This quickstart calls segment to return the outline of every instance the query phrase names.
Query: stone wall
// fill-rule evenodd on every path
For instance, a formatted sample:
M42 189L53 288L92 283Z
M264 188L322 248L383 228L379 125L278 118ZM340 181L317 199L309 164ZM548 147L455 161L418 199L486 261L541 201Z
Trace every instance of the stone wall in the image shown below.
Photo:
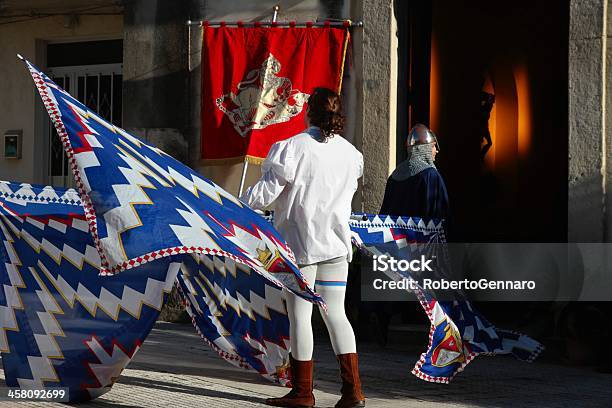
M569 73L569 117L568 232L569 240L576 242L600 242L610 238L609 232L608 199L609 182L610 134L606 125L609 121L610 111L606 112L606 88L610 86L609 76L606 75L607 57L607 17L605 13L607 6L607 0L572 0L570 4Z
M612 114L610 108L612 104L612 38L612 12L608 0L572 0L570 10L569 71L569 123L568 234L570 242L577 242L582 254L587 281L582 296L586 299L599 299L601 295L608 296L601 283L608 280L612 269L611 246L591 244L612 241Z
M188 13L189 2L178 2L166 0L138 0L125 3L124 26L123 104L123 126L128 131L159 147L179 160L187 162L189 157L189 110L192 102L187 85L187 29L185 23Z

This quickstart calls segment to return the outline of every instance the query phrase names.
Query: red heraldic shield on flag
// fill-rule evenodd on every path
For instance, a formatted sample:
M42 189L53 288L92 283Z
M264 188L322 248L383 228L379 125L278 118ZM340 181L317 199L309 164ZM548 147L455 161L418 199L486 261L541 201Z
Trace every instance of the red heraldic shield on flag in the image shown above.
M305 128L304 119L308 97L316 87L324 87L340 91L344 62L349 36L347 28L318 27L290 28L273 27L267 28L226 27L212 28L204 25L202 55L202 122L201 155L205 161L223 161L245 158L251 162L258 163L265 158L272 144L301 132Z

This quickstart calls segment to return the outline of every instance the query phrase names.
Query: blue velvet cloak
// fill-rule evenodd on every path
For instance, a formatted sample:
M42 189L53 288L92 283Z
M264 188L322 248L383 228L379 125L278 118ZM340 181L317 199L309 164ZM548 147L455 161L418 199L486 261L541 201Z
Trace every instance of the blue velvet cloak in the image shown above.
M428 168L402 181L395 180L391 175L387 182L383 201L380 214L403 216L414 216L431 219L447 219L449 214L449 206L447 190L443 179L437 169L433 168Z

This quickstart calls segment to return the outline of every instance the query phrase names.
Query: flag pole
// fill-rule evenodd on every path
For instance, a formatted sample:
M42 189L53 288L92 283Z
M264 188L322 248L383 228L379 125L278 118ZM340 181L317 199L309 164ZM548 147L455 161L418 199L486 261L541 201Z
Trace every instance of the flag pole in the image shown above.
M239 187L238 198L242 195L244 187L247 172L248 168L248 159L246 155L244 159L242 173Z

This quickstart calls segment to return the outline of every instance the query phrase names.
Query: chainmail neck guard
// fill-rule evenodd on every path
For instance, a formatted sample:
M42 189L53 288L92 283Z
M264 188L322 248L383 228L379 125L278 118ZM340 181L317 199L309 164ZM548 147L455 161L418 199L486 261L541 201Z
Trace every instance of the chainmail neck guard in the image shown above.
M432 148L431 144L415 145L408 149L408 158L399 165L391 175L392 178L397 181L402 181L419 173L429 168L436 168L434 162L432 155Z

